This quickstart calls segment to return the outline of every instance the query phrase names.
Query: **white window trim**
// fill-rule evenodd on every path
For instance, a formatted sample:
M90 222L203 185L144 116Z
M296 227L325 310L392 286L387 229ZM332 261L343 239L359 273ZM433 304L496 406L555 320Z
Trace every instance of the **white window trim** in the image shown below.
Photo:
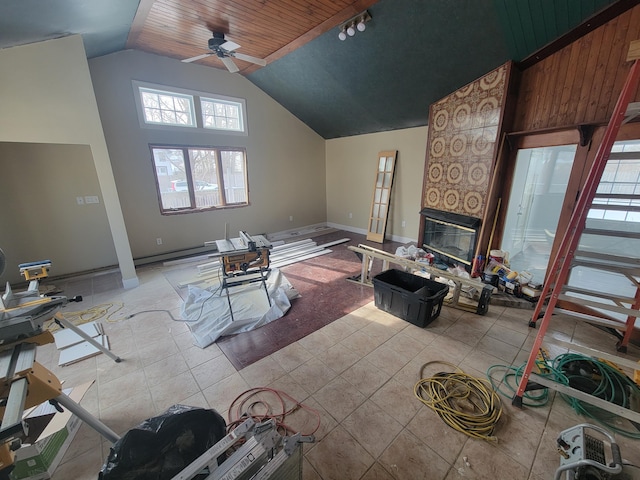
M176 87L145 82L136 80L132 80L135 101L140 127L145 129L160 130L168 130L175 131L178 129L185 129L191 132L195 132L220 135L241 136L248 136L248 129L246 100L241 98L233 97L210 92L203 92ZM193 96L194 113L196 124L195 126L146 123L145 119L139 87L185 95ZM241 120L243 127L243 131L234 130L218 129L209 127L205 128L203 124L201 105L200 98L208 100L219 100L223 102L229 102L236 103L241 105Z

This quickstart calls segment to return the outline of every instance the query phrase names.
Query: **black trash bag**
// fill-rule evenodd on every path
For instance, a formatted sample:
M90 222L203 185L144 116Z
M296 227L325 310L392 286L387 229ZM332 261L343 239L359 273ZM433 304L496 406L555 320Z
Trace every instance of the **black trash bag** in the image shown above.
M170 479L179 473L202 454L226 435L226 424L222 416L214 410L193 407L182 405L174 405L161 415L146 420L129 431L111 447L109 455L99 474L99 480L161 480Z

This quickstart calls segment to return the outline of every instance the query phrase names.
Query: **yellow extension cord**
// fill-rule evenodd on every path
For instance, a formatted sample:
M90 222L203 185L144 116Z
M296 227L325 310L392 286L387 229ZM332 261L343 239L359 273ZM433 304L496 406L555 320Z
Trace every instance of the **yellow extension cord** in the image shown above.
M82 311L68 312L69 311L60 312L64 317L68 321L76 326L98 320L106 316L106 322L116 322L122 319L114 320L110 317L124 307L124 303L103 303ZM53 318L44 325L44 328L52 332L59 330L60 328ZM116 310L109 311L114 308Z
M414 393L419 400L438 414L442 420L452 428L469 436L490 441L497 442L497 437L493 436L494 429L502 414L502 406L500 398L488 381L468 375L454 365L447 362L433 361L424 364L421 368L420 373L421 380L414 385ZM427 378L423 377L424 368L432 364L443 364L451 367L457 371L453 373L447 372L441 372Z

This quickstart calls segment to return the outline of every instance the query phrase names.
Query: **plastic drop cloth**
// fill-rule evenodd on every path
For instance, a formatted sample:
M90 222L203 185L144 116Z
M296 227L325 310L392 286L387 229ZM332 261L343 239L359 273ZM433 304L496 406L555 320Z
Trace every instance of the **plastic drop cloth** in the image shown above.
M188 285L188 295L182 307L182 318L186 319L197 346L204 348L213 343L221 336L245 332L258 328L284 316L291 306L290 300L299 297L298 293L278 269L274 267L271 271L266 283L271 305L270 307L262 281L258 281L244 285L229 287L229 296L233 312L233 321L229 307L226 291L222 290L219 283L205 289L192 285Z

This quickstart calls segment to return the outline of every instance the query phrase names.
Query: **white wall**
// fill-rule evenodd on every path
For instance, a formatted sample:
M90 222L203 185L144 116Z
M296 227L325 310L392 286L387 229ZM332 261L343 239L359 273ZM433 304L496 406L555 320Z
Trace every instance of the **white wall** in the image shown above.
M0 142L14 142L89 145L110 227L111 234L125 287L132 287L138 283L106 145L101 125L82 40L80 36L70 36L64 38L0 50L0 138ZM99 265L113 262L112 251L95 251L95 263ZM21 198L14 198L12 203L19 203ZM68 245L69 250L73 250L74 245ZM22 235L19 231L12 235ZM29 238L20 239L27 242Z
M394 240L407 243L418 239L424 166L427 140L427 126L328 140L326 144L327 186L327 221L333 226L360 233L366 233L373 195L373 188L377 167L378 152L386 150L398 150L394 183L392 191L386 236Z

